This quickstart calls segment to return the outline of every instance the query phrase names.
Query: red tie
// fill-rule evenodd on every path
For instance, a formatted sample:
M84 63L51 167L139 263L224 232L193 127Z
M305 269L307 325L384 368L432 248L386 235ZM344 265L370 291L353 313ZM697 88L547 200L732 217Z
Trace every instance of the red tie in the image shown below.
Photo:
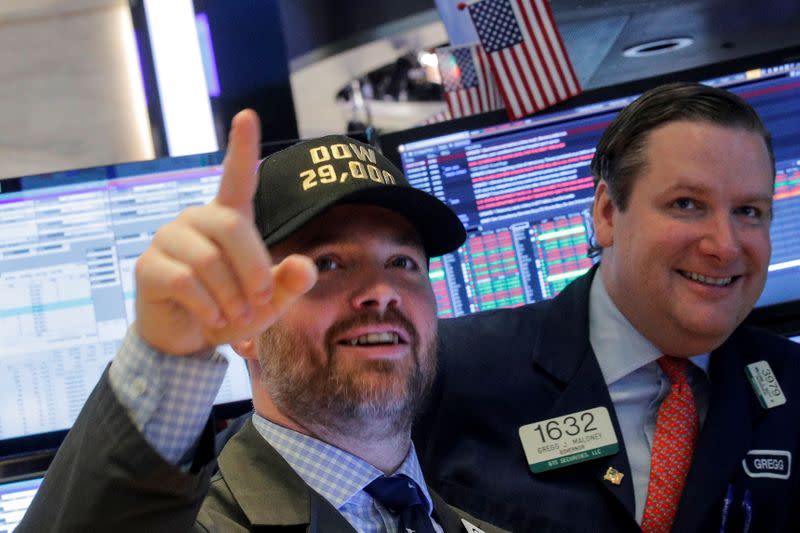
M671 388L658 410L652 452L650 478L642 525L643 533L665 533L671 530L691 462L695 443L699 429L699 420L693 395L687 377L687 369L692 363L687 359L668 356L663 356L657 361L671 382Z

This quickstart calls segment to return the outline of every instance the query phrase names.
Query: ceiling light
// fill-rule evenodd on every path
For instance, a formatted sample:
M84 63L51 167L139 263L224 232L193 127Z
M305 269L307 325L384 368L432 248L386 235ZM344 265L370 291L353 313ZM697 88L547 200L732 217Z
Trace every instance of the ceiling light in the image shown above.
M421 66L426 67L438 67L438 58L437 54L431 52L423 51L418 54L418 60Z
M694 40L689 37L675 37L651 41L630 47L624 50L623 55L630 58L637 58L648 57L665 53L672 52L685 48L693 44Z

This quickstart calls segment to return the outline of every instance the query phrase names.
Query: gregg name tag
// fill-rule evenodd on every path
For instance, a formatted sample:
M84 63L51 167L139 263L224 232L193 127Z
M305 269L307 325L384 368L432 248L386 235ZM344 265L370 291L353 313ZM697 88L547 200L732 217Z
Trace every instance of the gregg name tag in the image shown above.
M791 452L783 450L750 450L742 461L744 471L752 478L760 478L758 477L781 479L789 479L791 474Z
M576 463L599 458L617 453L619 449L618 443L608 411L605 407L598 407L533 423L520 427L519 434L530 469L535 473L543 472Z

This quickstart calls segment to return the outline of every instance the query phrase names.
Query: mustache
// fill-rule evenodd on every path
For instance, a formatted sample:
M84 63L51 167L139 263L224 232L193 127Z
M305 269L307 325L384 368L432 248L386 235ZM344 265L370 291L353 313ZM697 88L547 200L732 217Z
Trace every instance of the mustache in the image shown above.
M334 340L349 330L355 328L376 325L387 325L396 327L403 330L408 334L409 343L415 350L418 345L418 332L410 319L401 312L393 308L388 308L382 313L370 310L364 311L342 319L334 323L328 330L326 334L326 343L331 353L334 346Z

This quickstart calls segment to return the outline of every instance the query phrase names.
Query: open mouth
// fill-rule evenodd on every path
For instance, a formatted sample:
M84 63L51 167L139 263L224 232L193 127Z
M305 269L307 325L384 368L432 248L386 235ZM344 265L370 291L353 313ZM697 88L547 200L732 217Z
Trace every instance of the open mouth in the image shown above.
M382 332L380 333L370 333L340 341L339 344L351 346L388 346L402 344L406 344L397 332Z
M716 277L706 276L698 273L680 270L677 271L684 277L690 280L706 285L716 287L726 287L731 285L741 277L739 275L724 277Z

